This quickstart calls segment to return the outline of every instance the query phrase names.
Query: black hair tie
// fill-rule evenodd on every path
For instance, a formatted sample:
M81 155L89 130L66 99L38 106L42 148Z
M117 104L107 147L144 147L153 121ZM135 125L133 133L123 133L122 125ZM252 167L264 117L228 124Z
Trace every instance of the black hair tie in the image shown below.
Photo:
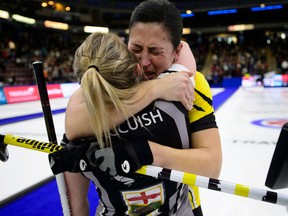
M90 65L88 68L88 69L93 68L98 72L99 72L99 68L95 65Z

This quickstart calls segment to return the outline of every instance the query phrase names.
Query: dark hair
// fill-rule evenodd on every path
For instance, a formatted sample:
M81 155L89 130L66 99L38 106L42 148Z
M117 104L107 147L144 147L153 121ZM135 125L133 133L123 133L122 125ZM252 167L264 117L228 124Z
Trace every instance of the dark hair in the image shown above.
M167 0L147 0L138 5L134 10L131 16L129 23L129 31L137 22L149 23L156 22L162 24L169 34L171 41L175 50L179 44L181 40L183 28L182 18L181 18L179 10L172 3Z

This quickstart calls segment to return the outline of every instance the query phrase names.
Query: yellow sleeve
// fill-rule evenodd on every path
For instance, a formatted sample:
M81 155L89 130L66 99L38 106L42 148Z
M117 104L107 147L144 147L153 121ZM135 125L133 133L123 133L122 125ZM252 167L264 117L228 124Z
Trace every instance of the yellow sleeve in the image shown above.
M209 84L203 74L199 72L196 72L195 79L195 91L194 89L195 98L192 110L189 111L189 115L190 123L194 122L214 112L214 109L212 105L213 100L212 99L212 93Z

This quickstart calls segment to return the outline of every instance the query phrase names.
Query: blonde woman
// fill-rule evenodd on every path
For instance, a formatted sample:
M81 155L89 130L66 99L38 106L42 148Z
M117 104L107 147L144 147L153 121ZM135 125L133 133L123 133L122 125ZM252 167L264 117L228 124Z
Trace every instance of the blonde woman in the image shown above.
M143 165L150 164L158 158L154 158L148 140L179 149L184 148L191 148L189 121L186 109L180 102L171 102L155 99L160 98L168 100L179 100L179 91L185 99L191 103L193 96L192 84L187 73L173 73L157 80L143 82L143 72L134 55L130 53L122 40L114 34L106 34L94 33L89 36L76 51L74 62L74 72L81 82L81 86L70 99L67 107L65 131L68 139L64 138L64 142L68 143L65 149L49 156L54 174L64 171L83 173L65 173L72 214L77 215L89 215L89 204L87 200L87 193L90 180L94 182L101 201L98 206L96 215L101 215L104 211L106 215L147 214L153 212L169 212L176 211L182 215L191 215L191 207L189 203L187 187L173 182L154 179L150 177L137 175L132 173ZM155 202L148 201L145 205L129 201L137 198L144 191L150 192L155 186L161 193ZM130 170L123 170L121 165L122 161L129 161Z

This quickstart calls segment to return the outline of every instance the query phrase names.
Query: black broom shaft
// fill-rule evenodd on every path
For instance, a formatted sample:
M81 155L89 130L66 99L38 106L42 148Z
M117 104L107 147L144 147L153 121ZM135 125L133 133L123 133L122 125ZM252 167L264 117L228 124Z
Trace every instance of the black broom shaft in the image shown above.
M49 141L51 143L57 144L57 137L55 131L54 123L53 121L50 103L47 88L45 79L43 71L43 64L41 61L37 61L32 63L36 80L38 87L43 113L47 132Z

